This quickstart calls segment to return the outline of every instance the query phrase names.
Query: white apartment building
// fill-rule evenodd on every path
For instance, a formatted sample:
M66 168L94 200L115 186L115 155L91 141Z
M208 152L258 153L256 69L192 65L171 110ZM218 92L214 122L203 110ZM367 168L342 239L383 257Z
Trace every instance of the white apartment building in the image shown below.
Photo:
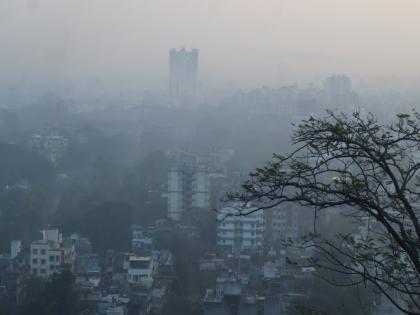
M149 256L145 257L131 256L129 259L129 266L127 272L127 279L128 283L133 284L137 284L142 285L149 288L153 285L153 276L157 268L157 262L153 257Z
M48 277L55 273L59 272L64 268L73 269L75 258L75 254L74 247L64 246L62 243L62 236L57 229L47 229L42 231L43 239L32 242L30 248L30 266L31 274L43 277Z
M13 240L11 243L11 258L14 259L21 253L22 249L22 242L19 240Z
M264 214L262 210L257 211L244 216L238 216L240 205L233 205L233 206L222 208L218 216L217 235L217 244L221 247L226 249L236 254L247 252L262 252L264 243ZM256 208L248 207L243 211L250 212Z

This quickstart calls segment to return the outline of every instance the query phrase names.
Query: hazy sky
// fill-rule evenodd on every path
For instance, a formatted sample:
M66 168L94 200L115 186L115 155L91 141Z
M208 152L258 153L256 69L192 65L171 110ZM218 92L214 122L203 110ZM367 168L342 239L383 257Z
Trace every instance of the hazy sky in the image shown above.
M420 0L0 0L0 78L8 80L23 79L27 81L40 80L50 81L80 79L120 80L126 77L135 80L140 86L162 81L167 79L168 49L172 47L196 47L200 49L200 74L203 80L218 80L254 84L283 84L323 77L331 73L347 73L354 76L377 75L397 75L420 76Z

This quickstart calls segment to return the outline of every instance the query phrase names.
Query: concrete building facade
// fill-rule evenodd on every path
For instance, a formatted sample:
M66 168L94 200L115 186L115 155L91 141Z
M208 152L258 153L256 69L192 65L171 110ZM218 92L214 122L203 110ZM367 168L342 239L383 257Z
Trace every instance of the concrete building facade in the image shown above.
M62 236L58 229L54 228L50 228L42 231L42 240L33 241L30 246L30 270L32 275L43 277L48 277L55 273L61 272L64 269L73 270L75 258L75 251L73 246L65 246L62 242Z
M251 213L243 217L238 215L238 205L231 206L222 208L218 216L217 235L217 245L235 254L255 252L260 254L263 250L265 224L264 219L264 214L262 210L252 212L256 208L249 207L243 210Z
M172 106L177 106L184 105L190 101L195 96L198 85L198 63L199 53L198 49L187 50L183 48L179 50L175 49L171 49L169 53L169 69L170 83L169 81L170 89L170 101Z
M168 172L168 191L167 195L168 201L168 217L175 221L180 221L182 214L195 208L204 209L209 208L210 201L209 180L209 176L206 167L202 166L189 166L185 165L171 168Z
M153 283L153 276L156 271L157 265L156 260L152 256L145 257L131 256L129 259L129 266L127 272L127 277L128 283L133 284L138 284L147 287L151 287Z

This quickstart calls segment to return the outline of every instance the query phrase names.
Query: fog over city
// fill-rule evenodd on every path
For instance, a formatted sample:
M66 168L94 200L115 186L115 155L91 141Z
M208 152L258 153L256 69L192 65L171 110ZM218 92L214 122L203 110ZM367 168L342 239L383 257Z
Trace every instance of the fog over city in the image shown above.
M8 0L0 1L0 315L416 315L420 313L420 0Z
M0 40L3 48L0 61L2 80L30 87L34 86L34 80L45 89L51 84L61 84L66 87L100 83L117 91L129 86L137 89L163 87L167 78L167 49L174 47L199 47L201 51L200 76L204 85L234 83L240 87L258 85L285 85L320 80L330 73L346 73L358 79L371 81L378 77L398 76L403 79L419 80L417 59L420 52L420 40L417 32L420 27L419 13L420 5L417 0L353 0L321 0L315 1L265 0L257 2L250 0L122 0L81 0L65 1L43 0L1 0L0 5Z

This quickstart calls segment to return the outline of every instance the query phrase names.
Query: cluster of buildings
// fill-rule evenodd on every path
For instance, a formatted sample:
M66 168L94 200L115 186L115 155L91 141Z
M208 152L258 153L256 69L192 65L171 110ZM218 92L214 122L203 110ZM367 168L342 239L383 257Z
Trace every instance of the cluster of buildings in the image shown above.
M229 102L240 106L249 112L288 115L296 119L306 118L310 115L321 114L327 109L336 109L343 112L352 112L360 107L360 103L359 96L353 91L352 86L351 79L345 75L335 74L326 78L322 87L318 88L311 84L304 88L300 88L294 85L277 88L262 87L248 92L238 92L232 99L228 99ZM179 49L171 49L169 52L169 102L171 106L178 108L190 108L198 103L199 81L199 50L195 48L189 50L185 48Z
M58 228L48 227L41 231L41 239L32 241L25 249L21 241L16 240L11 243L10 254L0 256L0 295L19 300L25 293L24 280L31 276L46 280L55 274L60 273L66 270L71 271L75 277L75 288L80 296L83 307L93 314L102 315L126 315L130 312L136 314L149 314L151 309L159 311L162 307L166 295L173 280L173 256L168 250L156 250L152 237L147 237L140 226L132 226L132 250L128 252L119 252L110 249L103 255L93 252L91 242L87 238L77 234L64 237Z
M289 240L298 242L302 233L300 225L302 221L300 213L308 212L301 209L293 208L284 206L270 211L261 211L249 205L245 207L238 204L232 204L221 209L218 214L217 235L217 241L218 249L216 253L206 255L200 262L200 271L205 272L212 272L218 275L214 287L208 288L204 297L202 306L204 315L237 314L293 314L297 303L303 305L309 302L314 292L313 284L316 278L316 267L308 266L308 258L313 257L314 252L312 247L300 248L284 246L282 242ZM368 306L370 314L380 315L389 314L398 315L402 314L384 295L380 294L370 298ZM363 237L366 228L363 224L354 229L353 238ZM339 214L339 209L334 209L329 215L319 218L326 221ZM244 216L238 215L239 211L250 214Z
M301 88L297 85L285 86L278 88L262 87L246 92L237 92L229 102L241 108L245 111L252 114L272 114L284 117L286 116L298 121L307 118L311 115L323 115L327 109L348 113L360 108L361 104L357 93L353 91L350 78L345 75L332 75L326 79L322 87L318 88L313 85L309 85L305 88Z
M209 255L200 262L200 269L204 272L210 270L218 274L214 286L207 289L203 299L202 307L204 315L259 314L275 315L282 314L292 314L293 303L298 300L307 301L310 295L310 284L313 279L315 268L304 268L288 265L285 260L286 254L270 256L258 261L250 255L219 254L219 256L213 256ZM305 253L290 253L286 255L293 255L297 259Z
M291 314L291 309L296 301L308 301L311 296L311 284L314 278L315 268L309 267L303 268L298 264L289 264L288 259L303 262L313 255L312 249L300 250L281 246L284 240L297 240L302 232L301 225L304 220L300 213L308 213L292 205L283 205L269 211L262 211L252 206L235 203L222 203L217 211L216 242L215 252L208 252L198 261L200 273L215 276L214 283L210 283L202 296L201 307L203 315L238 314L264 314L268 315ZM171 285L175 277L174 266L175 262L171 251L157 248L152 232L165 233L166 229L194 229L194 224L170 218L170 220L159 220L153 228L146 229L135 225L131 226L131 250L126 252L111 250L102 255L94 252L89 239L78 234L73 234L66 237L56 228L49 227L43 230L40 239L32 241L26 250L20 241L12 241L10 254L0 256L0 294L22 295L24 288L19 287L20 279L30 275L45 279L65 270L70 270L76 277L76 287L86 308L97 314L106 315L151 314L160 314L166 298L171 292ZM382 300L375 307L377 314L396 310ZM339 213L336 209L323 219L330 220ZM354 233L363 234L363 226ZM186 234L193 238L197 238L197 233Z
M56 163L57 160L65 155L68 149L69 142L68 138L61 134L56 130L48 132L34 132L31 136L29 140L29 148L37 151L41 154L48 160L54 163Z
M235 184L235 180L229 180L223 169L215 165L219 159L212 155L205 157L183 150L167 153L172 161L172 167L168 170L167 199L168 220L185 229L194 230L189 236L198 237L194 227L194 222L187 219L215 209L216 233L216 250L203 256L200 262L200 272L216 275L214 287L209 287L203 297L202 310L204 315L235 314L285 314L292 300L297 297L307 298L308 293L287 284L295 282L294 274L307 279L313 275L307 270L304 272L298 268L293 269L287 268L285 261L290 252L283 250L282 242L286 240L297 240L300 234L301 211L292 205L279 206L275 209L265 211L259 210L251 205L245 206L241 204L223 201L223 195ZM149 264L149 261L140 261L134 260L134 264ZM298 258L309 253L291 253ZM271 262L270 266L264 265L267 261ZM265 288L255 291L255 287ZM222 186L223 192L219 191Z
M202 298L202 315L244 314L267 315L288 314L292 301L308 299L311 293L308 289L307 283L311 282L315 269L287 265L287 259L302 260L313 255L310 250L291 250L282 246L283 241L298 240L306 223L301 209L294 205L283 205L270 210L262 211L250 205L221 202L224 193L235 185L235 180L226 171L223 159L233 152L219 152L212 150L205 156L183 150L172 150L166 154L173 163L168 170L167 187L164 196L167 201L167 217L175 228L193 231L188 236L195 237L200 233L189 218L216 209L215 247L214 252L206 253L199 262L200 272L216 275L215 283L207 289ZM18 297L21 290L18 279L30 275L44 279L66 270L71 271L76 277L76 286L83 303L96 314L107 315L125 315L129 312L139 314L159 314L174 279L174 258L170 251L157 248L154 240L142 226L132 226L131 251L121 252L110 249L103 255L94 252L88 239L75 233L65 238L57 228L47 228L42 231L42 238L31 242L26 250L18 240L12 242L10 254L0 256L0 294L13 292ZM347 112L359 107L358 95L352 90L351 80L342 74L328 77L322 88L289 86L276 89L265 87L244 93L239 92L230 101L251 114L280 114L297 120L321 113L327 108L335 108ZM199 50L173 49L170 53L170 72L169 93L171 106L185 108L197 102ZM45 133L37 132L31 135L29 146L54 163L68 151L68 139L57 131ZM17 188L28 189L26 183L18 184ZM148 193L161 197L160 191ZM325 212L332 218L336 212Z

